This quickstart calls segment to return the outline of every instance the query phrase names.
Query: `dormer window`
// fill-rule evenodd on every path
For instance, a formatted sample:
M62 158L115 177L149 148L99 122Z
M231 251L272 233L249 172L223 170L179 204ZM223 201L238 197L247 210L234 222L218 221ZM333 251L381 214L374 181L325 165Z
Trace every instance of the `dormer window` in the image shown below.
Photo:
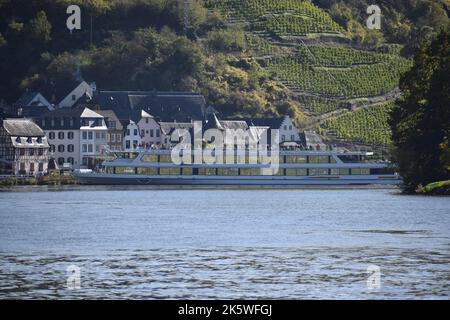
M38 137L37 139L37 143L41 144L42 142L42 137Z
M16 140L17 143L21 143L21 138L19 137L17 137Z
M32 143L32 138L30 137L27 138L27 143L30 144Z

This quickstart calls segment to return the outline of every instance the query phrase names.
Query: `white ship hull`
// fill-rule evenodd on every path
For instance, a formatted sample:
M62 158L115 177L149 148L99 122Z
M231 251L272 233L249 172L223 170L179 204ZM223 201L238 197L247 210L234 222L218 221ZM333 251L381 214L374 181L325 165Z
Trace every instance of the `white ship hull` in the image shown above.
M339 185L343 186L348 185L396 185L401 183L401 179L397 176L393 175L375 175L321 176L222 176L198 176L176 175L143 175L121 174L93 173L74 173L81 184L102 185L188 185L223 186L267 185L282 186L295 186L312 185L316 186Z

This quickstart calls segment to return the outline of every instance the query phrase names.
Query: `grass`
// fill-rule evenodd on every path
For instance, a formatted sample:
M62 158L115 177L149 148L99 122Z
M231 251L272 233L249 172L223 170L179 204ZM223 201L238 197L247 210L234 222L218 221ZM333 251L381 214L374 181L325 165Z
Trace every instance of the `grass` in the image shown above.
M435 182L428 184L424 187L420 186L417 190L416 192L420 194L433 195L450 195L450 180L444 180L446 181L441 181Z

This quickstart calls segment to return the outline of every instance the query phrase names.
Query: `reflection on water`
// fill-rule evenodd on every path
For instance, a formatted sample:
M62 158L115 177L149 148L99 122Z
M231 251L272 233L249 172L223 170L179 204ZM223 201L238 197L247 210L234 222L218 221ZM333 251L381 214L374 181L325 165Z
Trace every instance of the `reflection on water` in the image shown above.
M395 190L213 190L105 189L101 191L79 187L73 191L0 193L0 298L146 298L153 299L176 298L355 298L359 299L406 298L448 299L450 295L450 198L441 198L399 196ZM366 269L371 264L381 268L381 289L368 290ZM79 266L81 289L71 290L67 288L67 268L72 265Z
M449 278L449 255L441 252L405 249L391 249L375 250L371 248L340 249L332 248L221 248L120 251L101 256L57 255L1 255L0 297L17 298L149 298L154 299L175 298L269 298L332 298L448 298L450 293ZM382 276L381 289L374 291L367 290L365 267L375 262L381 266ZM66 289L67 266L74 264L81 268L81 290Z

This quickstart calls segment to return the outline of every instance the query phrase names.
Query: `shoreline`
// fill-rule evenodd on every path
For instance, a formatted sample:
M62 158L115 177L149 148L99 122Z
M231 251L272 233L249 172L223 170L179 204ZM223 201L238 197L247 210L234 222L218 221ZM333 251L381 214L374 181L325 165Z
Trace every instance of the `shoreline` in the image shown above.
M380 185L354 186L270 186L217 186L173 185L144 185L140 186L134 185L78 185L80 184L64 185L18 185L0 186L0 193L5 192L41 192L70 191L138 191L153 190L158 191L169 190L187 190L185 191L194 190L245 190L249 191L266 190L321 190L325 191L346 190L398 190L400 195L400 189L398 186Z

